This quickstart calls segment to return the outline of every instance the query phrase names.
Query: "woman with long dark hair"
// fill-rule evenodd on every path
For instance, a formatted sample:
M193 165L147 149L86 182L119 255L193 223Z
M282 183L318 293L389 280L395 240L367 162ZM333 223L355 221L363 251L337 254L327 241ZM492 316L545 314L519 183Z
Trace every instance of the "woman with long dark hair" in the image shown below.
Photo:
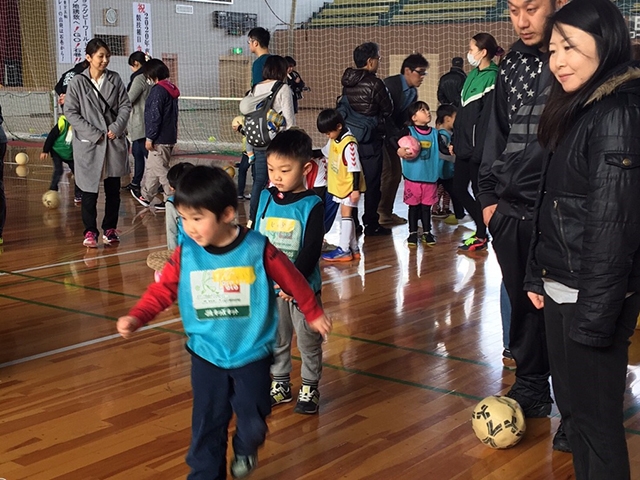
M479 202L469 192L469 183L475 196L478 191L478 172L481 160L485 134L484 129L486 122L481 122L481 117L487 102L488 95L494 88L498 71L497 65L493 62L493 58L505 52L490 33L478 33L470 39L467 59L473 68L465 80L461 94L461 107L458 109L451 142L456 158L453 181L454 194L476 223L476 233L460 245L459 249L465 251L478 251L487 249L487 232Z
M87 69L73 77L68 86L65 102L65 114L73 129L73 145L75 169L75 182L83 192L82 201L82 219L85 227L83 245L90 248L98 247L97 208L97 200L100 183L103 182L105 198L105 210L102 224L104 245L111 245L119 243L119 238L116 230L120 203L120 177L129 174L128 149L125 132L131 110L131 106L124 83L116 72L107 69L111 56L111 52L107 44L99 38L94 38L86 44L86 58L89 64Z
M629 339L633 332L640 307L640 137L640 64L632 62L629 34L623 17L611 0L581 0L571 2L551 16L548 27L549 63L554 78L549 97L539 125L539 141L552 152L544 166L540 192L536 206L535 226L525 286L534 305L544 309L547 342L554 392L573 455L576 479L613 480L631 478L623 420L623 398L627 371Z

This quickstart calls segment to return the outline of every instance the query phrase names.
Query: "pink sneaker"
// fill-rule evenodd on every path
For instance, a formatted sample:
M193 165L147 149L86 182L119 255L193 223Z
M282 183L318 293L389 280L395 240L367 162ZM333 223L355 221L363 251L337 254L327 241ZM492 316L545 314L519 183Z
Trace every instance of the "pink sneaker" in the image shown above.
M84 238L83 245L90 248L97 248L98 245L97 240L97 234L93 232L89 231L87 233L86 231Z
M118 235L116 229L112 228L113 229L108 229L104 232L103 239L104 243L108 245L110 245L115 244L120 242L119 236Z

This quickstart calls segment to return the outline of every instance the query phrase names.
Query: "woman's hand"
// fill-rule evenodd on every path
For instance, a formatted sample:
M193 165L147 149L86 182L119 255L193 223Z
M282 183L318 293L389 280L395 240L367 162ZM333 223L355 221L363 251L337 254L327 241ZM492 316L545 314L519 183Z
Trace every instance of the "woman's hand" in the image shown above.
M451 155L455 155L454 150L454 149L453 145L449 145L448 150L449 150L449 154Z
M544 306L544 296L533 292L527 292L527 294L529 298L533 304L536 309L542 309Z
M108 139L113 140L118 137L117 136L117 135L111 131L108 131L107 135Z

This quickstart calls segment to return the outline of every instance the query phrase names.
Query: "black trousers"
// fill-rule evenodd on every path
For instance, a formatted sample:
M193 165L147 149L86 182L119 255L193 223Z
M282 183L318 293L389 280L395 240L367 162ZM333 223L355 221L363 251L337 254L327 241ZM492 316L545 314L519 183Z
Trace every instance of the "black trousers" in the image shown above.
M454 190L454 182L453 177L449 179L441 179L437 182L442 185L446 192L448 193L452 203L455 216L458 219L462 219L465 215L465 211L464 207L461 202L458 198Z
M254 455L264 442L267 431L266 417L271 413L270 382L270 367L273 361L272 357L265 358L234 369L222 369L194 355L192 355L191 381L193 390L192 435L191 443L186 459L191 470L186 480L223 480L227 479L226 464L226 456L228 440L228 429L233 413L236 413L236 427L232 442L234 453L238 455Z
M486 227L484 223L481 206L479 202L469 192L468 187L471 182L473 194L477 196L478 188L478 176L479 164L466 160L457 159L455 165L453 182L454 194L457 199L469 213L476 224L476 236L479 238L486 238Z
M58 186L61 178L63 174L63 163L67 163L72 173L74 173L74 164L73 160L63 160L58 154L51 150L51 155L54 166L54 169L50 185L49 190L53 190L58 191ZM74 187L74 197L82 197L82 192L76 184Z
M109 177L104 179L105 203L105 212L102 223L102 227L103 231L117 228L118 217L120 204L120 177ZM98 192L83 192L82 197L81 211L83 223L85 228L84 233L91 231L98 235L97 222L97 206Z
M636 293L625 300L622 311L618 318L612 346L603 348L591 347L576 342L569 337L569 331L576 312L576 304L558 304L545 294L544 309L549 356L555 397L572 450L574 468L577 480L628 480L630 476L629 461L623 421L623 399L626 383L629 340L633 333L640 307L640 295Z
M551 402L549 378L550 371L545 333L544 315L542 311L535 308L523 288L528 256L528 251L533 229L533 221L507 217L496 211L490 222L489 228L493 237L493 245L502 271L504 283L512 306L509 346L517 365L515 384L511 387L512 392L539 402Z
M358 145L358 150L366 184L366 190L364 196L364 211L362 219L364 226L373 229L379 227L379 219L378 208L381 197L381 178L383 162L383 144L382 140L375 140L369 143L363 143Z

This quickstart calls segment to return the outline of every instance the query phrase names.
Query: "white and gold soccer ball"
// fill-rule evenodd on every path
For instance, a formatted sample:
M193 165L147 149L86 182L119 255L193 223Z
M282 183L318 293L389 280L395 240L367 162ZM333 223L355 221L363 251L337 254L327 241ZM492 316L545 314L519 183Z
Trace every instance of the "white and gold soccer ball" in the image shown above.
M472 416L472 427L477 437L481 442L490 447L496 449L505 449L515 446L522 438L526 430L525 416L518 402L511 398L502 396L489 396L478 403L474 409Z

